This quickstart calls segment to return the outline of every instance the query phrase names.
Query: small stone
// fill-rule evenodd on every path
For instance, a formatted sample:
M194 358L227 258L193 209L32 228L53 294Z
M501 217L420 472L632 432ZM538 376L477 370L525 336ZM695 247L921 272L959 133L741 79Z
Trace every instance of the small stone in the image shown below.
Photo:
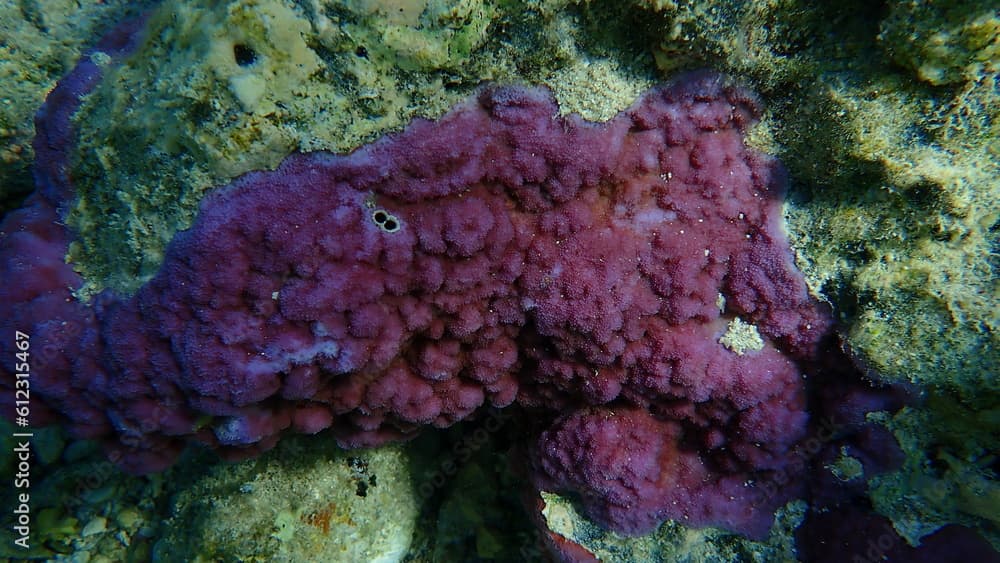
M118 525L123 528L127 529L131 529L143 520L139 512L131 508L125 508L118 513L115 518Z
M116 487L113 483L108 485L87 491L84 495L88 502L95 504L106 502L116 493Z
M64 449L65 445L64 435L61 427L55 426L48 426L50 427L41 428L34 431L34 440L32 444L35 453L42 464L47 465L51 464L58 460Z
M99 445L97 442L86 440L71 442L63 451L63 457L68 462L75 462L90 456L99 450Z
M87 523L81 532L81 536L86 537L102 533L106 531L106 526L107 522L105 518L98 516L96 516Z

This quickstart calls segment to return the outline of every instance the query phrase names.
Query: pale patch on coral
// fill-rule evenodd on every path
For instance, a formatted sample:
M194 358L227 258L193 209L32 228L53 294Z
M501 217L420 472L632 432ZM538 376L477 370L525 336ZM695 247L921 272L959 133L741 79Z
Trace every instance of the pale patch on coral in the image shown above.
M719 339L719 343L728 349L741 356L750 351L758 351L764 348L764 342L758 331L756 326L745 322L738 317L733 319L728 323L726 331Z

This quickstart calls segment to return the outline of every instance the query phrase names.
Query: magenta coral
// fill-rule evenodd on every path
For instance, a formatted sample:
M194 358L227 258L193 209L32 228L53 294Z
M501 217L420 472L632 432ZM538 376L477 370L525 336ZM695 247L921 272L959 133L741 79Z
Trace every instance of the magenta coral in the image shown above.
M273 445L283 433L332 430L345 447L369 446L411 435L424 426L448 426L484 407L517 404L545 419L561 415L539 438L533 458L536 483L550 489L580 492L590 513L607 526L628 533L646 532L667 516L761 535L779 498L754 506L752 481L782 467L807 423L798 362L810 358L829 326L828 316L810 299L779 224L783 177L777 162L746 147L742 134L759 110L751 97L707 72L652 90L608 123L590 123L574 115L562 117L548 90L490 86L437 121L416 120L406 130L344 156L324 153L290 155L277 170L250 173L207 196L193 225L172 240L159 273L130 298L105 293L89 305L79 303L69 294L81 281L62 260L70 236L55 220L73 189L64 171L65 144L39 151L41 193L2 223L0 269L8 283L2 290L2 346L10 347L15 329L28 333L40 344L57 343L33 375L37 398L78 436L103 439L115 460L136 473L161 470L190 442L205 444L232 458L252 455ZM87 87L71 80L57 88L39 119L40 139L68 132L68 119L56 104L77 100ZM764 344L739 355L719 342L729 320L738 317L758 328ZM15 369L5 348L2 383L12 388Z

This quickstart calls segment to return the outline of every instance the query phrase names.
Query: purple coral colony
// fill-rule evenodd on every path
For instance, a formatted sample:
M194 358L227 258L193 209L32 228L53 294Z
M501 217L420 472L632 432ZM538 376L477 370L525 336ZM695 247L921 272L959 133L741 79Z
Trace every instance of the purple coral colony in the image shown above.
M780 226L783 174L777 161L746 147L742 133L760 111L753 97L710 73L697 74L648 92L615 118L600 124L562 116L547 89L488 86L437 121L417 120L404 130L349 154L292 154L276 170L249 173L206 197L191 228L174 236L158 274L130 298L107 291L85 304L71 295L83 282L64 258L73 236L60 220L75 195L66 160L74 139L71 117L102 71L86 56L49 96L36 121L36 192L0 225L0 257L3 360L0 385L15 387L15 329L29 334L44 353L32 376L35 421L61 421L75 437L102 441L110 458L131 473L163 471L190 442L207 446L234 460L270 449L284 433L331 431L344 448L368 447L411 436L426 426L447 427L486 408L521 408L537 424L524 450L531 481L538 489L577 493L589 518L618 533L644 534L670 518L695 526L715 525L755 538L766 536L776 508L805 490L810 466L800 450L819 412L841 411L839 433L863 420L864 407L885 408L880 392L844 383L827 386L825 401L810 399L807 377L829 377L830 312L810 297ZM134 48L142 24L135 21L105 39L98 49L118 60ZM736 317L756 327L762 339L748 350L727 347L722 336ZM868 429L855 452L875 468L887 457L858 452L894 450L890 439ZM13 393L6 393L5 416L11 417Z

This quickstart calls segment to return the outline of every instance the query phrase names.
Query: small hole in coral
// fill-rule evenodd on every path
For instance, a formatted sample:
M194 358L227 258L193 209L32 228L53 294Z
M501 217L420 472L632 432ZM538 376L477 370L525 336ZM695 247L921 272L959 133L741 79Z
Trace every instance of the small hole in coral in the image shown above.
M371 216L374 223L380 227L384 231L390 233L397 232L400 228L400 224L396 217L392 215L383 209L377 209L373 211Z
M355 51L356 56L364 58L368 58L368 53L367 49L363 46L358 46Z
M233 48L234 58L238 65L244 67L252 65L257 61L257 53L249 46L242 44L235 44Z

